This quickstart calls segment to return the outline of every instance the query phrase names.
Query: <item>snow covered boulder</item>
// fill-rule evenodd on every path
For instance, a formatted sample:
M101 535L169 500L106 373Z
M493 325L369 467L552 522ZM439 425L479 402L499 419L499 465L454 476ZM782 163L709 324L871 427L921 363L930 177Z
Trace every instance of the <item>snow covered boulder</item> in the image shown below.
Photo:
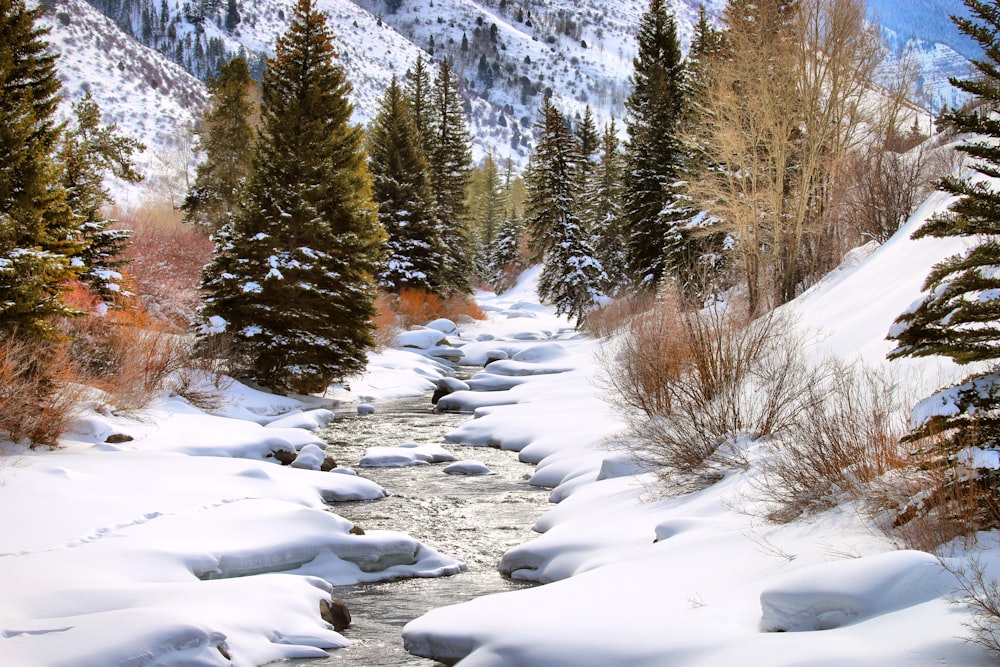
M357 414L360 415L365 416L374 414L376 411L375 407L369 404L364 403L357 405Z
M311 430L315 430L325 426L334 419L334 413L327 409L320 408L306 411L295 410L270 421L265 425L269 428L298 428Z
M805 567L789 575L782 581L761 593L762 629L767 632L828 630L852 624L947 596L954 587L954 579L941 565L935 556L921 551L892 551L865 558L843 560Z
M444 318L440 318L425 324L426 328L438 331L444 334L449 335L455 334L458 332L458 328L455 322L449 319Z
M371 447L366 449L364 455L358 465L362 467L401 467L434 463L457 461L456 457L439 445L419 445L415 443L406 443L395 447Z
M401 348L407 348L419 350L428 350L435 347L442 346L447 344L447 340L444 334L436 329L420 328L403 332L397 335L394 342L394 347Z
M483 463L475 460L462 460L448 465L441 471L447 474L476 476L481 475L489 475L496 474Z
M450 377L445 377L438 380L436 388L431 400L432 404L436 405L441 398L457 391L466 390L470 388L468 384L456 378Z
M352 621L349 609L345 602L334 595L327 599L323 598L320 602L320 614L323 620L332 625L335 631L340 631L350 626Z
M313 470L319 470L326 472L331 470L337 467L335 460L330 456L321 448L316 445L310 444L301 449L295 459L291 462L290 467Z
M491 350L486 353L486 358L483 364L484 367L489 365L493 362L510 359L509 355L506 351L495 349L496 350Z

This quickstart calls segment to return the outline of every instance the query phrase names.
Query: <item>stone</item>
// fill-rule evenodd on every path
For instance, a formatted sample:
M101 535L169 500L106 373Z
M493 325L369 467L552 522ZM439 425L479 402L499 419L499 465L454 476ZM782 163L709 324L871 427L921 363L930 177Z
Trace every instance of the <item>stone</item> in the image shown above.
M335 630L338 631L345 629L351 625L351 614L345 602L335 596L331 596L330 600L320 600L320 614L323 620L332 625Z
M332 470L337 467L337 463L334 458L334 457L330 455L326 455L320 469L323 472L327 472Z
M370 415L375 413L375 407L369 404L362 403L357 406L357 415Z
M365 535L365 531L361 526L356 523L355 522L349 532L349 533L355 535Z
M272 451L272 457L282 465L290 465L297 457L298 453L293 450L280 449Z
M106 443L115 444L133 441L135 439L131 436L126 434L118 433L114 433L107 436L105 440Z

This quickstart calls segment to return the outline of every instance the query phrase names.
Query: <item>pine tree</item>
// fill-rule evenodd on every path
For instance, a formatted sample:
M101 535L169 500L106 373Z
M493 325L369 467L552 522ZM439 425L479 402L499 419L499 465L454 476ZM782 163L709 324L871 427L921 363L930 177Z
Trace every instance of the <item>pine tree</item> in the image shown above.
M431 143L431 132L430 125L432 114L432 78L423 59L422 54L419 54L412 68L407 73L407 81L405 90L416 129L426 155L430 155Z
M591 237L596 256L604 269L607 281L600 287L605 294L614 295L628 285L626 237L623 225L622 192L624 172L624 160L621 150L616 124L613 118L605 128L601 138L601 153L591 188L589 208L592 216Z
M375 200L379 207L379 218L388 234L386 266L379 275L379 283L391 292L397 292L406 286L440 294L443 282L442 267L445 262L445 252L434 214L434 203L430 188L428 166L407 99L397 80L394 76L380 103L379 110L368 134L369 162Z
M443 271L445 289L450 292L465 293L471 291L469 278L473 271L470 233L466 201L469 173L471 166L471 142L456 76L447 60L441 64L432 95L431 116L429 124L428 155L431 173L431 180L437 206L436 213L441 229L441 235L448 252Z
M991 369L967 379L962 385L943 391L929 403L947 407L944 414L937 414L913 430L912 439L933 435L931 457L943 467L955 467L959 452L973 446L992 451L1000 450L1000 379L995 370L1000 353L1000 222L1000 193L989 179L1000 179L1000 123L994 115L1000 104L1000 10L995 3L965 0L973 18L953 18L961 32L973 38L984 49L985 59L971 61L979 77L950 80L955 87L974 96L986 109L954 110L946 118L961 132L980 136L957 149L974 159L972 169L984 178L944 177L937 187L958 197L947 213L929 218L912 237L965 237L972 247L935 265L923 285L926 295L897 318L887 337L897 343L889 358L943 355L960 364L989 362ZM958 486L970 478L986 495L976 494L990 506L994 526L998 521L995 510L997 503L997 470L979 469L971 476L960 468L949 484ZM928 506L952 495L955 491L946 487L927 501Z
M513 287L516 278L524 268L522 253L522 243L524 239L524 227L523 220L512 211L500 222L493 242L489 247L486 277L488 283L497 294Z
M252 149L254 138L253 119L256 114L255 88L245 57L236 56L222 66L219 75L209 81L208 88L211 96L210 107L204 118L201 133L202 148L205 152L205 161L198 166L193 186L186 196L182 208L185 213L185 221L216 231L223 225L238 206L241 188L251 169Z
M626 124L629 137L626 147L627 172L629 176L625 183L625 211L628 232L629 266L634 281L644 289L654 289L670 266L679 241L677 217L668 211L677 198L676 187L683 157L678 135L683 100L681 95L684 69L677 35L675 18L667 0L651 0L648 10L641 16L638 37L638 53L634 60L633 89L626 102L628 113Z
M78 272L69 259L84 247L79 237L79 220L68 207L58 168L53 156L58 147L61 129L55 118L60 88L55 67L56 56L49 51L45 37L47 30L35 26L43 11L41 7L28 9L23 0L0 0L0 105L0 331L9 334L16 331L24 335L51 333L50 318L72 312L60 299L62 285Z
M581 158L578 143L574 138L563 115L547 97L543 102L536 125L537 145L530 159L525 178L528 195L526 204L528 229L535 258L543 260L545 265L539 280L538 292L542 299L556 306L557 313L568 315L578 323L584 319L599 296L599 287L606 279L579 214L581 184L579 180Z
M336 63L330 30L313 0L298 0L287 32L279 38L262 83L261 128L245 203L216 236L216 255L204 272L203 287L207 295L204 311L211 326L204 335L203 343L225 327L245 377L278 391L311 392L324 390L330 382L360 371L366 363L366 350L372 345L371 328L374 294L373 274L378 270L384 236L371 195L371 181L364 161L361 129L349 125L351 110L343 68Z
M64 134L59 153L59 160L62 170L62 184L67 194L67 204L80 220L80 236L85 245L76 256L83 268L79 277L95 293L110 303L121 291L122 274L118 270L130 261L122 255L128 245L131 234L129 230L109 228L114 221L105 217L102 210L113 202L109 192L103 185L105 176L111 174L124 181L134 183L141 181L142 177L135 169L133 154L146 148L138 141L120 134L116 124L101 125L101 109L89 92L79 102L72 104L76 122Z

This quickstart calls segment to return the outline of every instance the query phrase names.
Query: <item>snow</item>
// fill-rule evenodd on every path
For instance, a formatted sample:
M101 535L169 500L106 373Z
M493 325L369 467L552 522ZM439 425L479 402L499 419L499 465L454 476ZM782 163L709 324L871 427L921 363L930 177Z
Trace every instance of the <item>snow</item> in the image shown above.
M992 655L968 639L969 609L953 600L956 579L935 555L897 548L853 506L845 505L786 524L769 524L753 511L759 449L747 443L749 465L696 492L673 493L614 446L624 424L607 400L597 357L605 343L582 336L535 297L539 268L534 268L504 295L476 293L486 321L445 323L401 334L395 347L372 355L366 372L320 397L277 397L234 382L225 387L225 405L212 415L167 395L136 419L89 411L76 419L58 451L28 451L9 444L0 464L0 540L0 663L6 665L219 664L257 665L284 658L317 656L348 641L316 613L338 584L457 573L464 563L392 530L355 535L330 502L380 498L386 491L363 477L368 466L439 465L442 474L489 473L481 462L452 454L453 444L507 448L536 466L530 483L551 489L552 508L535 523L537 538L508 550L497 567L514 579L546 583L432 610L405 625L404 640L411 653L474 666L527 665L828 666L958 664L976 667L992 664ZM932 196L901 232L881 247L854 254L836 271L788 307L814 354L888 365L886 333L894 317L917 299L929 265L962 249L959 241L908 238L917 225L949 203L941 194ZM330 421L330 401L378 410L380 400L429 394L455 366L435 353L453 349L468 365L499 359L480 370L438 403L471 413L439 446L408 443L368 449L358 467L321 472L323 445L313 430ZM971 371L928 358L901 362L903 382L925 396ZM929 398L915 410L915 420L955 407L955 390ZM989 534L977 553L991 573L1000 568ZM958 456L997 466L995 453L971 449ZM295 452L300 467L277 465L274 452ZM970 553L957 546L945 563L961 565ZM117 433L133 440L105 442Z

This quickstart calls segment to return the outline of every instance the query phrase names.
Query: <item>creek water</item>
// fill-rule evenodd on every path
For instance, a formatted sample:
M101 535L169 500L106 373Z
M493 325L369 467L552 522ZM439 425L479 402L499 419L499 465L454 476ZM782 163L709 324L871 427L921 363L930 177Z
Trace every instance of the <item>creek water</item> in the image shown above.
M341 633L354 643L349 647L332 651L327 659L293 662L298 665L331 666L435 665L433 661L410 655L403 647L401 632L406 623L433 608L462 602L479 596L522 588L528 584L505 579L496 569L503 552L534 537L531 527L548 506L549 491L528 484L534 467L518 461L516 453L496 449L447 444L447 448L459 459L474 459L487 465L495 474L483 476L450 475L442 472L443 464L390 468L356 468L367 446L395 446L402 443L443 444L443 436L471 415L433 413L430 397L377 402L375 415L342 414L321 434L339 465L354 467L359 474L382 485L390 495L377 501L338 503L330 509L367 530L387 529L405 532L442 553L465 560L468 570L450 577L408 579L394 582L339 587L334 591L350 608L353 624Z

